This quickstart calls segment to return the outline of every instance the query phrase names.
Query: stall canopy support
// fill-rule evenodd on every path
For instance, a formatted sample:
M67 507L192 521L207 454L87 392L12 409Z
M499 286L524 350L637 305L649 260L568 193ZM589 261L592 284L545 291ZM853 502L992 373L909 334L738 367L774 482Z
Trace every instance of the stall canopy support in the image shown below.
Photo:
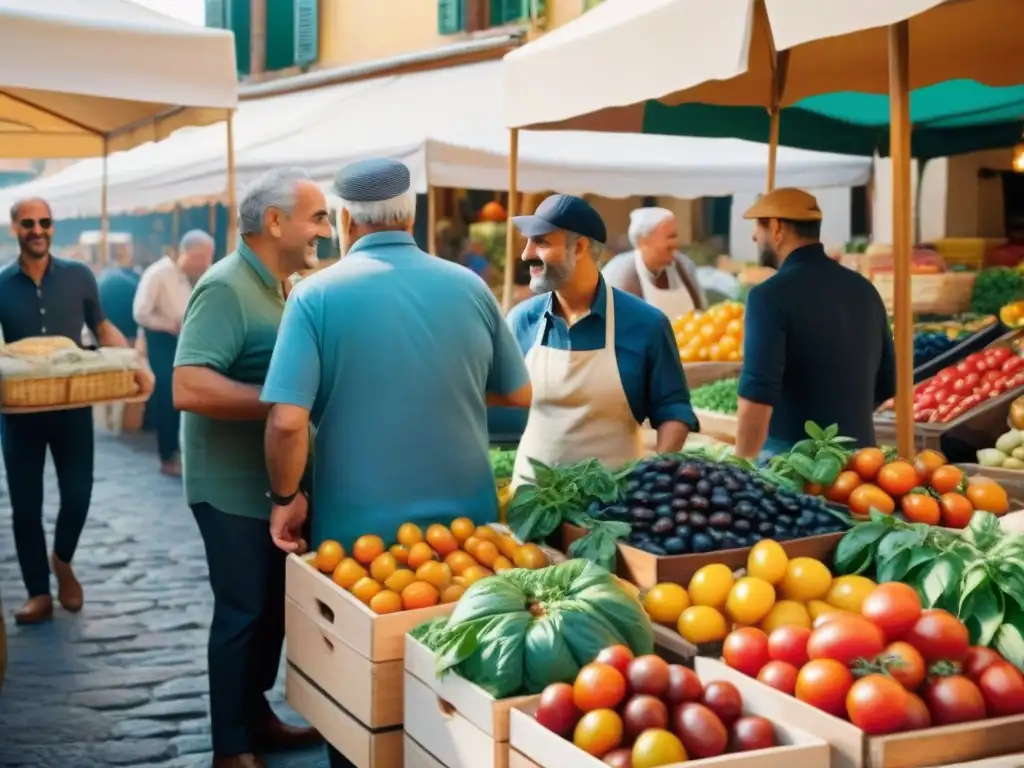
M228 252L234 251L237 247L238 230L237 211L237 192L234 145L233 117L235 112L232 110L227 113L226 125L227 145L227 184L226 197L228 212L228 226L226 235L227 248Z
M508 178L508 202L506 208L506 236L504 281L502 306L505 313L511 311L514 294L514 276L516 256L514 252L515 240L512 218L517 215L518 181L518 129L514 128L510 130Z
M103 144L101 195L100 236L99 252L97 260L100 267L106 267L109 261L108 251L109 227L108 182L108 160L109 154L107 137L103 137Z

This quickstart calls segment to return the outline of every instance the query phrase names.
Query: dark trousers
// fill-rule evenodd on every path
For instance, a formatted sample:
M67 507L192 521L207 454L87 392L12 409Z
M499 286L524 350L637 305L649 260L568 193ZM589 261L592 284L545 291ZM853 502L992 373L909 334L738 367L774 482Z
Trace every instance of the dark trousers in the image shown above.
M54 553L64 562L71 562L87 517L93 484L94 450L93 415L91 407L73 410L34 414L0 416L0 429L8 489L11 501L15 545L24 582L30 598L50 593L48 556L42 518L44 473L47 447L52 455L58 481L60 504L54 539Z
M355 768L355 765L350 761L336 749L331 746L327 747L330 768Z
M211 586L214 596L214 612L208 647L212 742L215 755L228 756L254 752L255 729L273 713L264 694L273 688L278 672L284 636L285 555L272 544L266 520L227 514L205 503L191 505L205 545Z
M177 345L177 337L171 334L147 329L145 333L148 359L155 378L155 386L147 407L153 409L154 423L157 434L159 456L162 462L170 461L179 450L179 436L180 414L174 407L172 389L173 368Z

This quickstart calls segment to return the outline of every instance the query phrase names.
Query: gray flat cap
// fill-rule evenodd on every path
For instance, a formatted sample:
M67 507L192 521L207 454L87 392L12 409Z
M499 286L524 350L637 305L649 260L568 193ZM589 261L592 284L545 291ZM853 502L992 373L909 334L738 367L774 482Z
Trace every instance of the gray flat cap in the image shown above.
M336 195L344 200L355 202L375 202L392 199L407 192L411 185L411 177L409 169L400 161L384 158L372 158L349 164L340 170L334 179L334 190Z

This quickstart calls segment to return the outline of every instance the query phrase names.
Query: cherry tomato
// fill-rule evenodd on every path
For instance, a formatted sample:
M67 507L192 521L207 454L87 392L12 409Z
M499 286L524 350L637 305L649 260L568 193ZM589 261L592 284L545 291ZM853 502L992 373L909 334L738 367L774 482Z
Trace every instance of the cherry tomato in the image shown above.
M833 659L848 666L858 659L871 659L878 655L884 648L884 636L881 630L870 621L856 614L841 615L813 630L807 645L809 659Z
M986 718L986 709L985 700L980 688L963 675L932 677L927 681L923 689L923 697L930 713L934 725L945 725L980 720Z
M880 674L871 674L855 682L847 693L846 700L847 713L852 723L869 735L892 733L903 726L907 712L907 691L895 680Z
M756 677L763 666L770 661L768 636L761 630L753 627L745 627L733 631L725 639L722 652L725 663L729 666L751 677Z
M900 502L901 511L910 523L923 523L929 525L938 525L941 518L941 510L938 501L926 493L911 493L903 497Z
M1006 716L1024 713L1024 674L1007 662L1001 661L990 665L982 674L978 684L984 698L989 716Z
M942 493L940 500L941 523L947 527L961 529L967 527L974 512L973 506L965 495L955 492Z
M847 666L833 659L818 659L810 661L799 671L794 692L797 699L836 716L843 717L846 712L846 697L855 680Z
M888 582L877 586L866 597L861 606L861 614L882 631L886 639L891 641L898 638L915 624L921 615L922 607L920 599L916 591L909 585L897 582ZM910 496L904 499L905 503L914 496Z
M977 684L980 680L982 674L991 665L1004 661L1003 657L997 652L987 647L979 646L973 646L968 649L962 663L962 673Z
M811 630L805 627L792 625L778 628L769 635L768 643L769 653L773 660L786 662L798 668L803 666L809 659L807 652L807 644L811 634Z
M886 647L881 656L885 661L890 676L909 691L916 691L925 679L927 671L923 656L909 643L897 641Z
M1006 359L1001 366L1001 372L1004 374L1013 374L1020 370L1024 364L1024 358L1014 356Z
M799 670L792 664L782 661L772 661L767 663L760 671L757 676L757 681L790 695L794 693Z
M922 612L918 619L902 638L918 650L929 664L942 660L961 661L966 656L969 646L969 634L965 625L957 618L946 611L939 609L929 609Z
M915 730L931 727L932 723L931 716L927 706L923 700L916 693L907 692L907 708L906 715L903 726L903 730Z

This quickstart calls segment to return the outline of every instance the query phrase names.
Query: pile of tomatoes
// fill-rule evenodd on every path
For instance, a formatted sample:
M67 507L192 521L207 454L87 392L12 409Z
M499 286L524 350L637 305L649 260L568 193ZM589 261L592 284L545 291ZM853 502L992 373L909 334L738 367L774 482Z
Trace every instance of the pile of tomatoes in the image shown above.
M812 630L795 626L780 627L769 635L755 628L737 629L724 640L723 657L728 665L829 714L846 719L869 735L877 735L1024 713L1024 675L993 649L970 646L967 627L951 613L937 609L923 610L915 589L900 583L885 583L875 588L863 601L860 614L831 613L820 616Z
M978 476L969 478L961 469L948 463L939 451L925 450L916 455L912 461L899 459L889 460L881 448L871 447L857 451L832 485L824 488L811 487L805 490L821 493L832 502L848 505L855 514L867 515L872 508L884 514L901 513L909 521L960 529L967 526L975 510L985 510L998 516L1008 512L1010 505L1008 494L1000 484L989 478Z
M1005 345L984 350L970 355L959 364L942 369L937 375L914 387L914 421L919 422L945 423L952 421L986 401L1024 386L1024 360Z
M602 649L594 662L582 668L573 684L554 683L542 691L535 717L540 724L564 738L571 738L576 746L614 768L655 768L694 759L710 758L729 752L753 751L777 745L773 723L762 717L744 715L742 695L734 685L725 681L703 682L692 669L668 663L654 654L635 657L624 644Z
M714 305L705 311L693 310L675 319L672 324L681 360L685 363L737 361L741 360L744 334L744 305L738 302L727 301Z

